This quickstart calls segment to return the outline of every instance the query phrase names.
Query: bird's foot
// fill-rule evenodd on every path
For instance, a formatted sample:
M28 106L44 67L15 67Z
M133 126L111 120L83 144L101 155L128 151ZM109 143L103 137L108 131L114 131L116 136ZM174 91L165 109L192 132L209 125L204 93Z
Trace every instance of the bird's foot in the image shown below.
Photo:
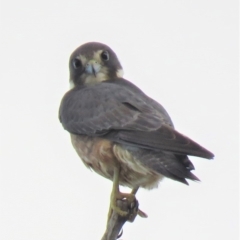
M120 216L125 217L129 214L130 210L136 208L136 206L138 210L138 201L136 199L135 195L131 193L123 193L118 191L114 194L111 195L111 209L118 213ZM122 201L127 202L128 207L128 211L124 211L117 206L117 202L118 200Z
M108 221L109 221L113 213L113 211L115 212L122 217L126 219L128 220L126 221L132 222L134 221L137 215L138 215L143 218L147 218L148 217L146 213L139 209L139 204L135 196L135 194L131 193L122 193L118 191L114 194L112 192L110 203L110 207L108 217Z

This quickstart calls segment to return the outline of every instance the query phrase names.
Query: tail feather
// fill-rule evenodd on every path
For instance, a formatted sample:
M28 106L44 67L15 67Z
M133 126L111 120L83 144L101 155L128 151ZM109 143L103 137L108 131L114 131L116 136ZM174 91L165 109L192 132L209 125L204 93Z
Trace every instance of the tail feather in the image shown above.
M183 155L190 155L204 158L208 159L212 159L215 155L200 145L189 138L178 132L172 128L165 125L156 131L149 132L135 131L123 131L112 133L114 136L114 140L121 143L127 143L131 145L147 149L167 151L173 153Z

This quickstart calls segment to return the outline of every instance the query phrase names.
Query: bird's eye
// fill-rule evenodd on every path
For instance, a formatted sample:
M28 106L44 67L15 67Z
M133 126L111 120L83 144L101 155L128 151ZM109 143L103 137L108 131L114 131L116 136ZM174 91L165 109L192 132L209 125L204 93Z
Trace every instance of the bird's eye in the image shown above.
M109 53L107 51L103 51L101 54L101 56L102 60L107 61L109 60Z
M82 66L81 62L82 61L77 58L76 58L74 59L73 59L72 63L74 68L77 69L81 67Z

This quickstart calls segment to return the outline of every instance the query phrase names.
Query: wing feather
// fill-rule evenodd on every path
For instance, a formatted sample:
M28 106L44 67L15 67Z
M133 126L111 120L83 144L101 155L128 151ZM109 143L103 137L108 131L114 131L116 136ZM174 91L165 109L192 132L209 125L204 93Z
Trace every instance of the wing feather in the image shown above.
M66 93L61 103L59 113L60 120L66 130L74 134L81 134L91 136L101 136L116 142L129 144L145 148L169 151L177 154L192 155L212 159L213 154L190 139L179 133L173 128L173 124L166 110L158 103L147 96L139 89L134 85L123 79L117 79L112 81L107 81L86 87L75 88Z
M168 126L164 125L156 131L145 132L137 131L116 131L109 134L109 138L111 138L118 142L127 143L131 145L150 149L168 151L176 154L185 155L189 155L201 157L209 159L213 159L213 154L209 151L197 143L173 129Z

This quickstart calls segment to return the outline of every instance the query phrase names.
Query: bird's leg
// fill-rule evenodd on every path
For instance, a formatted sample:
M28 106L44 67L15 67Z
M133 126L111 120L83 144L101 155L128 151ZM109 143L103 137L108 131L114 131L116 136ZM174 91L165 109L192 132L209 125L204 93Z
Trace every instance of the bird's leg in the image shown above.
M134 207L134 203L136 202L135 194L133 193L121 193L119 190L119 181L120 167L115 167L114 170L113 181L113 185L110 202L110 207L108 215L108 220L110 219L113 210L123 217L127 216L130 213L126 211L122 211L117 205L117 200L126 200L128 203L130 207Z
M148 216L146 213L139 209L138 210L137 214L141 217L143 218L147 218ZM139 187L136 187L132 189L131 193L135 195L136 195L137 191L138 191Z
M134 187L136 188L133 188L131 192L132 194L136 195L137 191L138 191L139 187Z
M123 217L126 217L128 221L133 222L136 216L139 215L140 217L147 218L147 214L142 211L138 208L138 201L137 201L135 196L139 188L140 187L136 187L132 189L131 193L123 193L119 191L119 183L120 167L115 167L114 169L113 182L113 186L111 195L110 204L108 215L108 223L114 210L117 214L118 214ZM117 200L127 201L128 209L128 211L125 211L121 210L121 208L117 206Z

